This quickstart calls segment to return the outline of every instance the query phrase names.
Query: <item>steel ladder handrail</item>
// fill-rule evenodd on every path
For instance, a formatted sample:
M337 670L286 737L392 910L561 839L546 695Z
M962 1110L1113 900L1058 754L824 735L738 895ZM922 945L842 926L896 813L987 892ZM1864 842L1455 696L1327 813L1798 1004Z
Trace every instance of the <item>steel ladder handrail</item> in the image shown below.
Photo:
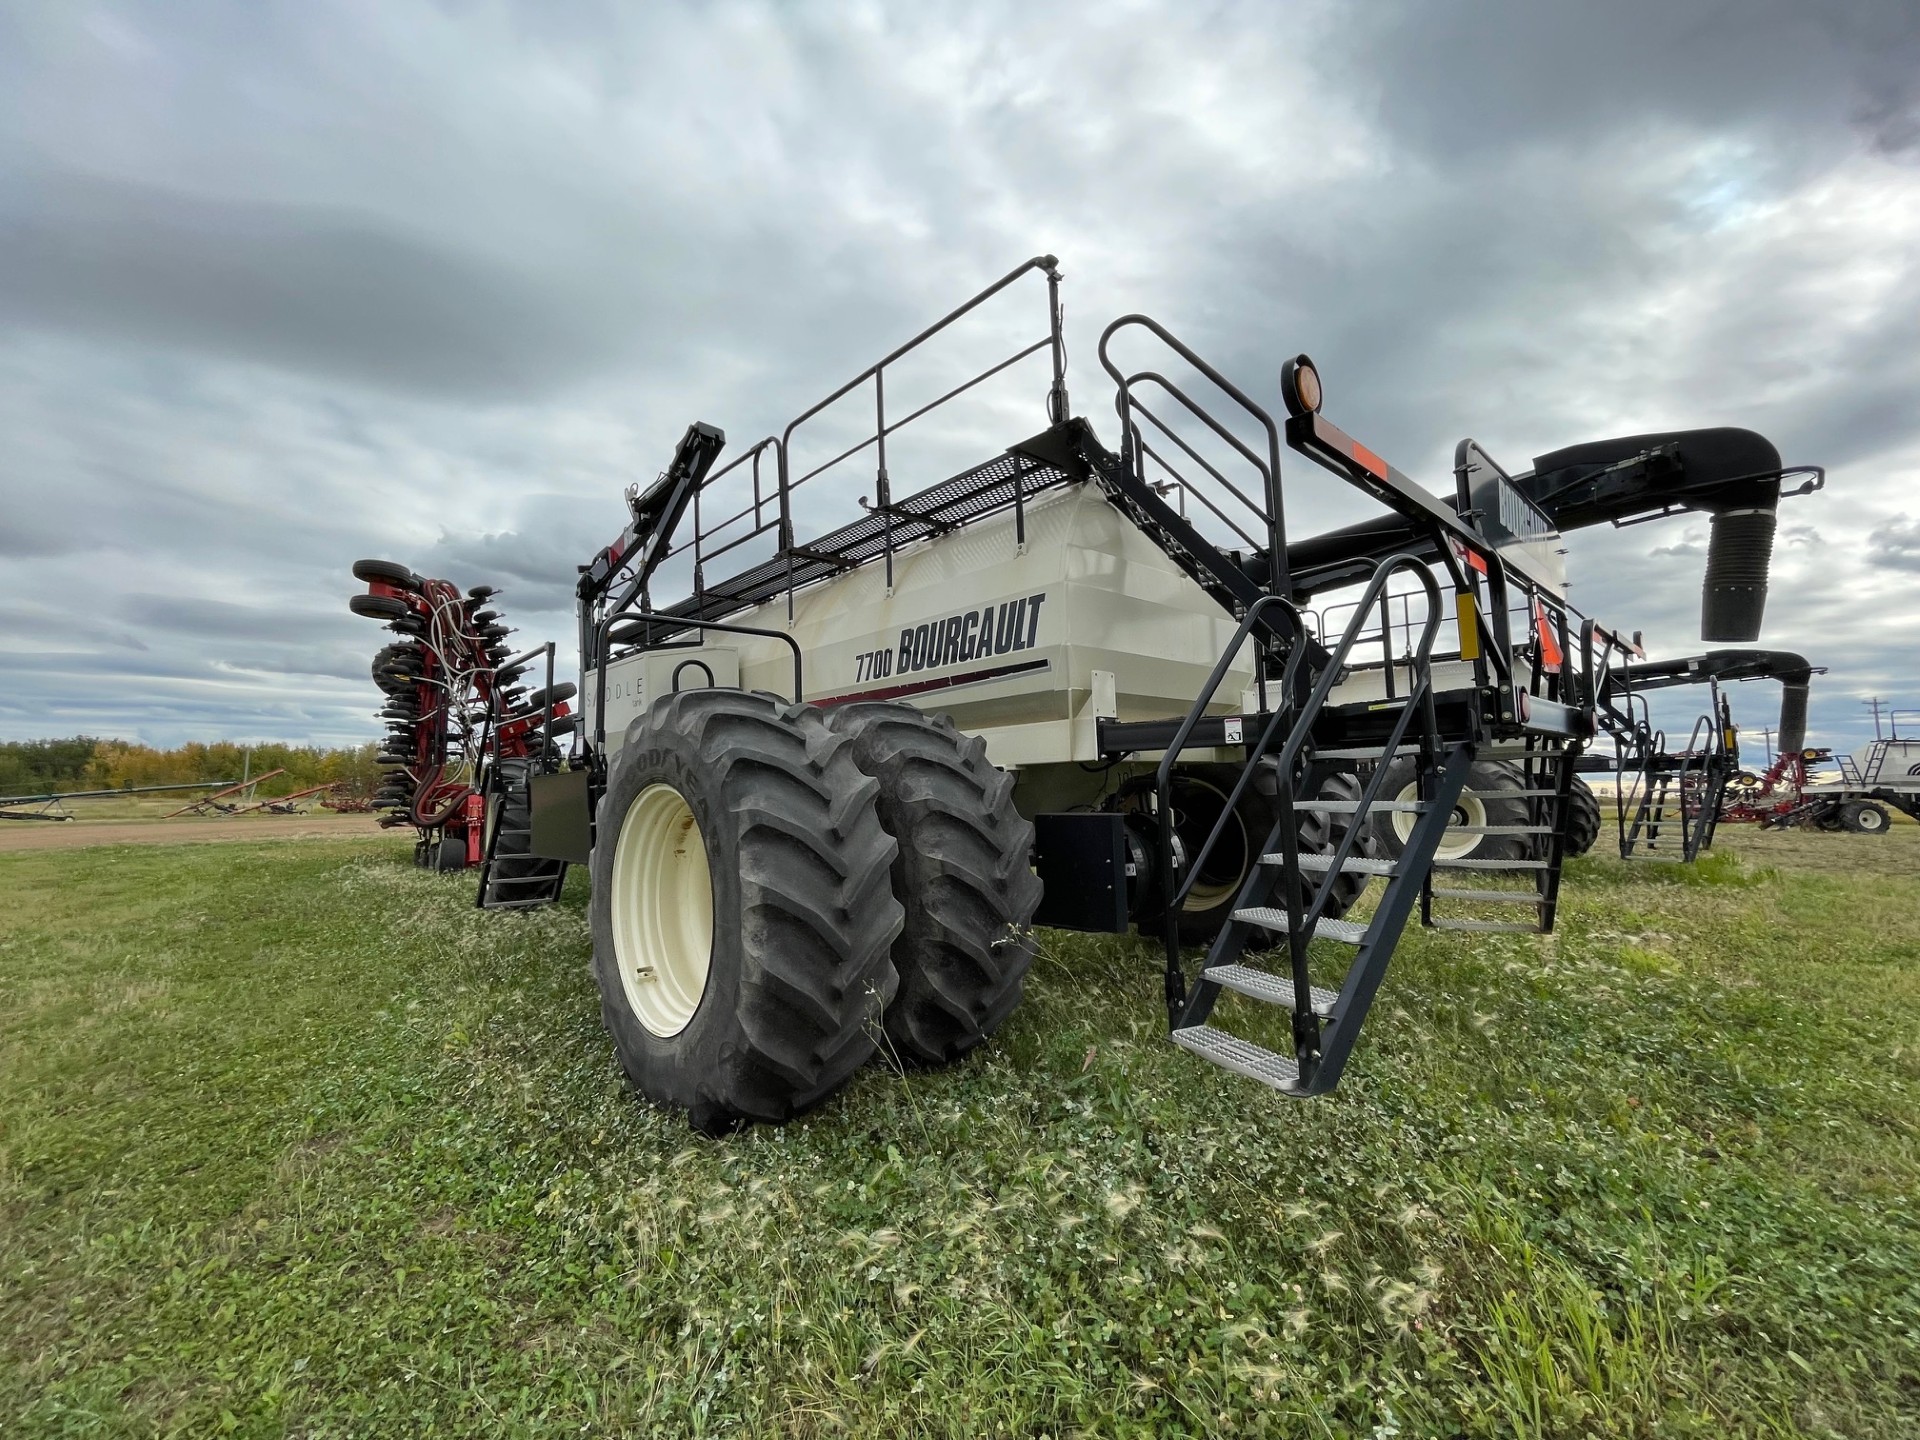
M1297 877L1299 840L1291 771L1311 735L1311 730L1386 584L1402 569L1413 571L1428 592L1429 614L1418 649L1409 658L1411 689L1385 747L1397 750L1416 708L1425 706L1430 695L1430 652L1441 621L1438 587L1424 561L1403 553L1379 561L1356 614L1297 713L1292 704L1304 630L1297 611L1279 595L1265 596L1251 608L1165 752L1156 773L1156 802L1164 902L1163 932L1167 953L1167 993L1170 1015L1177 1016L1186 999L1178 933L1179 910L1262 761L1283 718L1294 715L1289 736L1275 760L1281 853L1287 873ZM1187 879L1176 889L1173 882L1172 771L1225 674L1263 610L1276 603L1285 605L1295 641L1281 679L1281 701L1250 750L1241 774L1206 841L1186 860ZM1298 996L1307 996L1304 931L1320 919L1332 890L1331 881L1320 888L1303 922L1298 888L1290 882L1285 895ZM1349 857L1369 807L1377 797L1387 767L1378 767L1334 856L1329 874Z

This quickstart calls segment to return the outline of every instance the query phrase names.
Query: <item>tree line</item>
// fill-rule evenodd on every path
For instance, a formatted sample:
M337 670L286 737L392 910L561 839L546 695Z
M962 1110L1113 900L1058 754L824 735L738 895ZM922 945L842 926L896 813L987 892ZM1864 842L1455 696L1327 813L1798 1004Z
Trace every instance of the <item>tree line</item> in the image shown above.
M78 736L58 739L0 742L0 796L242 779L243 773L257 776L279 769L286 772L262 783L258 792L262 799L325 784L341 784L350 794L371 796L381 768L375 764L376 744L351 748L266 744L247 746L231 742L193 742L168 750L122 740Z

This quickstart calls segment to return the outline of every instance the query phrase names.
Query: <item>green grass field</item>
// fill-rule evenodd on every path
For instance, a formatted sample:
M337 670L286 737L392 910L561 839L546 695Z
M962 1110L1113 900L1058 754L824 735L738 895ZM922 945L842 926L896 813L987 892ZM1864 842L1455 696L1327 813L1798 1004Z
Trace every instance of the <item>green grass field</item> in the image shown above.
M554 1434L1520 1436L1920 1435L1920 828L1883 837L1730 835L1696 871L1578 862L1554 938L1415 933L1402 949L1342 1092L1301 1104L1207 1067L1164 1042L1151 949L1047 933L1025 1005L989 1052L952 1072L902 1077L877 1067L809 1120L715 1144L635 1100L618 1080L588 977L584 889L545 915L479 915L464 880L415 872L394 840L122 849L0 855L0 1435ZM1272 1042L1271 1017L1227 1016Z

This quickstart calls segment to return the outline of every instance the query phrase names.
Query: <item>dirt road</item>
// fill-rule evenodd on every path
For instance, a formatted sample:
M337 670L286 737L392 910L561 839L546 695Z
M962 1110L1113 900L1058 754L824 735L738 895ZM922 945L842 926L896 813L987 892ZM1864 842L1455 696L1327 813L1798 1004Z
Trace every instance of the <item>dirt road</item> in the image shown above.
M0 822L0 852L126 844L172 844L372 836L380 833L374 816L366 814L339 815L325 812L308 815L210 818L192 817L168 820L90 821L55 822L21 821Z

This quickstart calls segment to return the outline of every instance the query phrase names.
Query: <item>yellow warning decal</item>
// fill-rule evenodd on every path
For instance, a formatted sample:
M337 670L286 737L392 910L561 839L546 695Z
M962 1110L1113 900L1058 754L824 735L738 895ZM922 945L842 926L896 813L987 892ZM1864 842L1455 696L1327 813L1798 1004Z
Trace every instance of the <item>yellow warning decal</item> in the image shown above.
M1461 658L1465 660L1477 660L1481 655L1480 638L1477 619L1477 611L1474 596L1465 590L1456 593Z

